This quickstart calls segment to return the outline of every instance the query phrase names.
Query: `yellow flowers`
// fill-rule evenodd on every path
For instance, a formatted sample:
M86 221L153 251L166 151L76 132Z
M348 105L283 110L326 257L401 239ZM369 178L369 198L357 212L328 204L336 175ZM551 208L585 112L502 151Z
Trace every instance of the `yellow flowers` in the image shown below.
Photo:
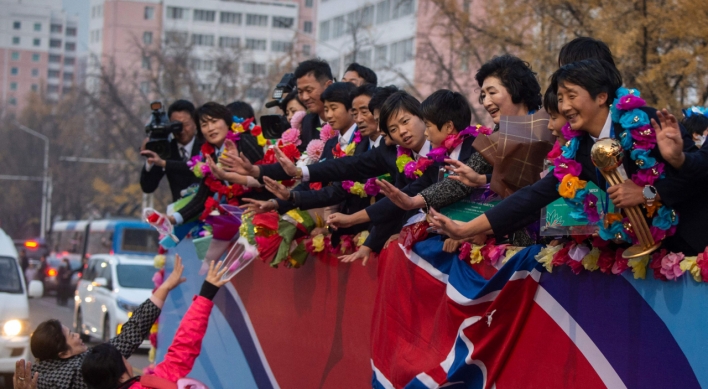
M154 267L158 269L162 269L164 267L166 259L165 255L161 254L159 254L154 257Z
M362 198L368 197L367 196L366 192L365 194L364 186L363 184L359 182L355 182L349 190L351 194L357 195Z
M646 275L646 268L648 264L650 259L649 254L638 258L629 259L627 264L631 268L633 273L634 279L645 279ZM699 277L700 275L700 269L699 271Z
M560 184L559 189L559 193L563 198L573 199L575 196L577 191L582 189L586 187L587 182L569 174L566 174L563 178Z
M267 141L263 134L261 133L257 135L256 139L259 146L264 147L267 143Z
M547 246L542 249L535 257L536 260L544 266L546 270L550 273L552 272L552 266L553 268L552 262L554 255L564 247L561 245L557 245L555 246Z
M305 222L303 218L297 211L297 210L294 209L289 211L285 214L289 216L298 223L300 224L304 224L304 222Z
M685 257L683 261L680 262L680 269L684 271L689 272L696 282L702 282L701 270L697 263L697 256L691 257Z
M481 252L481 250L483 246L476 245L472 245L471 251L470 254L470 263L473 264L477 264L483 261L483 256Z
M598 264L598 260L600 255L600 251L597 247L593 247L591 251L583 258L581 262L585 269L589 271L594 271L599 268Z
M406 164L414 160L409 156L405 154L404 154L402 155L397 157L396 161L396 165L399 171L399 172L403 172L405 168Z
M313 238L312 241L313 251L316 252L321 252L324 250L325 244L324 240L324 236L323 234L319 234Z
M355 142L351 142L345 147L344 152L347 156L353 156L357 145Z
M360 232L356 240L356 246L358 247L362 246L365 242L369 235L369 231L367 230Z

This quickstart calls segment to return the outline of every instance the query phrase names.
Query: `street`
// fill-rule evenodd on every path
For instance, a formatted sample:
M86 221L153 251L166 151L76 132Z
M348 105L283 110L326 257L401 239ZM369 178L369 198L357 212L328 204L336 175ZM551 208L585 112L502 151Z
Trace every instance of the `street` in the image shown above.
M73 298L70 302L70 306L63 307L56 305L56 298L53 296L46 296L40 299L29 299L31 328L34 328L43 321L53 318L58 319L62 324L66 325L73 330ZM132 364L136 375L142 374L142 369L149 365L147 350L139 350L127 360ZM90 343L89 347L98 343Z

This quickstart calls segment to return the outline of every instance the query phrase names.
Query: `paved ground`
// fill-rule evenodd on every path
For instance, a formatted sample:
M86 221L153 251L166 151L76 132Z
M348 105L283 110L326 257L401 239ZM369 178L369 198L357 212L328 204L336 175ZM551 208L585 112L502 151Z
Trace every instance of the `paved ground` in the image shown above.
M70 306L66 307L61 307L56 304L56 298L52 296L48 296L40 299L30 299L30 316L31 328L34 328L43 321L51 318L55 318L71 328L73 327L73 298L70 302ZM136 374L141 374L143 368L149 365L147 350L138 350L129 360L133 367Z

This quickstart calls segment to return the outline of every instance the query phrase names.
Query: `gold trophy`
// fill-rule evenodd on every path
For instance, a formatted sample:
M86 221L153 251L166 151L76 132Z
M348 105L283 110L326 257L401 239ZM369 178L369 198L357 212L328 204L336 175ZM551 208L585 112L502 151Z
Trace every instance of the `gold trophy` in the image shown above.
M621 166L624 155L624 151L618 140L607 138L601 138L593 146L591 150L591 158L593 163L600 171L610 186L618 185L626 181L618 171L618 167ZM629 229L633 230L639 242L638 244L630 247L623 252L623 258L636 258L650 253L657 249L661 244L661 242L655 242L651 233L648 225L639 206L635 206L622 209L630 221Z

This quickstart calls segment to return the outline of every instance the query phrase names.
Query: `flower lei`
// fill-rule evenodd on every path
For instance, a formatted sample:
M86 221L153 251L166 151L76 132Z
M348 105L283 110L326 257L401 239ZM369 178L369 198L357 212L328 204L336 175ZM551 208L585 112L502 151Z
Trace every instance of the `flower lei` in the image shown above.
M347 156L353 156L357 146L361 141L361 135L359 131L355 131L353 140L342 150L340 145L341 144L337 143L332 151L334 158L339 158Z
M404 173L410 179L416 179L421 176L429 166L433 164L433 160L423 157L419 157L417 161L413 160L411 150L397 145L397 152L396 165L399 172Z
M440 146L432 150L427 154L427 158L431 159L438 163L443 163L445 158L458 146L463 143L466 138L470 136L476 137L480 134L489 135L494 131L487 127L478 124L474 126L469 126L464 130L456 134L448 135Z
M619 124L623 129L619 135L621 145L640 170L630 178L637 186L653 185L656 180L664 177L664 165L649 155L656 145L656 136L647 114L638 108L647 105L636 89L629 90L623 87L617 90L617 96L611 108L612 123ZM560 182L557 190L571 208L570 216L578 221L596 223L600 221L597 197L586 189L587 182L578 177L582 170L582 166L574 160L579 146L579 137L583 132L572 129L567 122L562 129L563 136L568 142L562 147L560 155L553 160L552 172ZM673 210L657 202L651 207L647 207L647 216L652 218L651 234L656 242L662 240L667 236L674 235L679 216ZM600 224L599 235L603 240L616 240L637 243L637 239L627 219L622 217L619 213L605 215L604 223Z
M207 155L212 155L215 151L214 146L208 143L204 143L201 148L199 155L195 156L187 163L188 167L192 170L195 176L199 178L204 178L204 183L212 192L217 193L229 204L234 205L239 205L238 197L250 190L241 185L237 184L228 185L217 179L212 176L209 166L204 162ZM202 216L202 219L206 217L211 210L209 206L205 206L205 212ZM214 201L213 198L209 197L206 204L212 204L209 200Z
M258 144L262 147L266 145L267 141L262 133L262 128L258 125L254 125L255 118L244 119L237 116L233 116L233 122L231 126L231 132L227 135L227 139L230 139L235 142L239 139L239 134L244 132L248 130L252 135L256 137Z

